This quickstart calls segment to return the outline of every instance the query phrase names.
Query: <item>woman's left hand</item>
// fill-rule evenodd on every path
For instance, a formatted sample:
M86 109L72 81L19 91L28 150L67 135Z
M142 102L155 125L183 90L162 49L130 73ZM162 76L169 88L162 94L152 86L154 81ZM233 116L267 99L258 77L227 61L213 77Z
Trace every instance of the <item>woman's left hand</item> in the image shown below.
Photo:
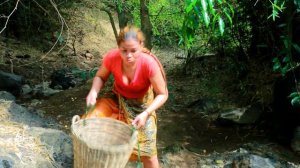
M144 126L148 118L148 116L149 116L147 111L145 111L141 113L132 121L132 125L136 128L138 129Z

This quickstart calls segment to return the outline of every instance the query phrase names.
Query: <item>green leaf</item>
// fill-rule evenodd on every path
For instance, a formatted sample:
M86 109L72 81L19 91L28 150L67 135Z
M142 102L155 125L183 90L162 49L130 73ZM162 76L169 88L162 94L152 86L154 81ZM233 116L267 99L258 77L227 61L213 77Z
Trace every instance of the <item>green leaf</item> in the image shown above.
M185 8L185 12L188 13L192 10L195 5L197 1L198 0L191 0L191 2L190 3L186 3L189 5Z
M297 12L300 12L300 1L298 0L294 0L294 3L297 8Z
M284 27L288 24L284 23L277 26L280 27L278 28Z
M230 15L228 14L227 10L225 10L225 14L229 21L232 27L232 19Z
M268 19L272 17L272 14L268 16L267 19Z
M199 8L196 6L194 6L194 9L196 13L200 18L201 16L201 14Z
M216 11L213 7L210 11L210 12L214 17L216 15Z
M277 16L278 18L278 13L279 15L278 10L276 7L276 6L279 7L275 4L276 2L276 0L273 4L271 1L272 5L272 13L268 18L268 20L271 16L274 22L276 18Z
M179 46L183 44L183 38L181 37L178 43Z
M207 4L205 0L201 0L201 4L203 11L207 11Z
M61 36L60 35L58 39L59 43L59 44L63 44L64 40L65 39Z
M214 0L208 0L209 8L213 8L214 6Z
M273 66L273 70L274 72L278 72L279 70L280 68L281 70L281 64L278 62L276 62Z
M289 45L287 44L289 43L287 38L284 38L283 40L285 48L288 48Z
M294 97L291 101L291 103L293 106L300 103L300 97L298 96L296 97Z
M273 63L278 62L279 62L279 58L277 57L275 57L272 61Z
M278 16L278 12L275 10L273 10L272 14L272 18L274 22L276 18L276 17L280 17Z
M275 11L275 9L276 9L282 12L282 8L278 6L274 3L273 6Z
M283 59L283 62L286 63L291 61L291 58L287 56L286 55Z
M280 7L282 11L283 10L285 9L284 4L285 6L285 1L283 1Z
M290 66L286 65L281 69L281 73L284 77L287 72L289 68L289 67Z
M298 44L295 43L293 44L292 45L297 52L300 53L300 48Z
M223 36L225 27L225 25L223 20L220 16L219 19L219 28L221 35L222 36Z
M207 11L203 11L203 16L204 22L206 26L207 28L210 22L210 19L208 15Z
M292 98L298 96L300 96L300 93L298 92L293 92L287 97Z
M215 162L218 164L224 164L223 160L216 160Z
M57 31L55 35L57 38L57 40L60 45L63 44L64 40L63 36L58 32Z
M228 4L229 6L229 8L232 14L233 17L235 13L234 10L234 9L232 5Z
M220 17L219 13L216 13L216 15L214 15L212 23L212 28L214 31L216 23L216 22L219 17Z
M214 8L214 0L208 0L209 9L211 14L214 15L215 15L216 11Z

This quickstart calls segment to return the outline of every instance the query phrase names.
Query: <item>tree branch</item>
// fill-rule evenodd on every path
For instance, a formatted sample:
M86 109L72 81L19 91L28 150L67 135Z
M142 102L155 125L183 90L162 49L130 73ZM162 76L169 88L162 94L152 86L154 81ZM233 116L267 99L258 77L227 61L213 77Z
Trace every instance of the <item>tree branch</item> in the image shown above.
M114 23L114 20L110 11L111 10L109 10L105 8L100 8L100 10L105 12L108 14L113 30L113 31L117 42L118 35L117 30Z
M17 0L16 4L13 10L12 11L7 17L4 27L1 29L0 34L6 29L8 22L13 13L16 11L20 0Z
M32 1L35 2L43 11L49 15L49 12L45 9L37 2L34 0Z
M0 4L0 6L9 1L10 0L7 0L3 2Z

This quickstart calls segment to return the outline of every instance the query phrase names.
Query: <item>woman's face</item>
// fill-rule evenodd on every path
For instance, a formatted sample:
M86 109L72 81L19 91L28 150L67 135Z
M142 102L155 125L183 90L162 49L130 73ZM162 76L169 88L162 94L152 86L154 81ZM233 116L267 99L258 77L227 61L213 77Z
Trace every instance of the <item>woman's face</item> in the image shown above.
M122 42L120 43L119 47L121 55L122 60L125 65L134 65L137 59L138 58L141 51L141 43L138 41L134 39L129 39Z

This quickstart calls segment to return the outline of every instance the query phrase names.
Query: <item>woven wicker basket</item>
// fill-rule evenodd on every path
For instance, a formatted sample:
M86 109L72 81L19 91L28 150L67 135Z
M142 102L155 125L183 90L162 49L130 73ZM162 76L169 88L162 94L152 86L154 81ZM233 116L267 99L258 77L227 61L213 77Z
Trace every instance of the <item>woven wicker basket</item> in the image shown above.
M75 115L72 120L72 125L71 127L73 143L74 155L74 168L124 168L126 165L132 152L133 148L137 141L137 131L133 131L128 125L120 121L114 119L108 118L98 118L86 119L80 120L80 116Z

